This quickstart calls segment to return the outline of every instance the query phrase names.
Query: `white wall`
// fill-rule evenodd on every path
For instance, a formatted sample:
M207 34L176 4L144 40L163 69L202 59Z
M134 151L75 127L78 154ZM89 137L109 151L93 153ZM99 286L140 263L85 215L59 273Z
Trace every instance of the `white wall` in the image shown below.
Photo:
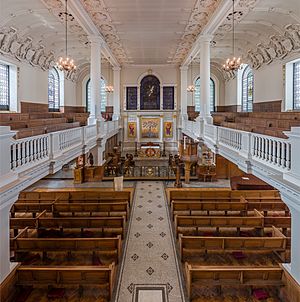
M254 71L254 101L255 103L271 101L280 100L284 100L284 77L283 66L280 62L276 62L269 65L263 65L260 69Z
M237 105L237 78L235 78L230 80L225 83L225 93L224 106L235 105Z

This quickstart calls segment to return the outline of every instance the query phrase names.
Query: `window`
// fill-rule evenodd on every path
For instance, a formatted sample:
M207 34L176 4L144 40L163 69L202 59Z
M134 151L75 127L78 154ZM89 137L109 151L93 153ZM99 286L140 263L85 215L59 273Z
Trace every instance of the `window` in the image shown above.
M194 95L195 107L195 111L199 111L200 113L200 77L198 77L195 82L195 90ZM213 79L211 77L210 79L210 111L213 112L214 112L215 104L215 83Z
M293 63L293 109L298 110L300 109L300 61Z
M247 112L252 112L253 108L253 96L254 82L253 73L250 67L248 66L247 66L244 71L242 77L242 111Z
M48 76L48 105L49 111L55 112L60 110L60 79L58 71L54 68L53 68L49 71Z
M9 65L4 64L0 63L0 110L9 110L10 102L10 74Z
M101 104L101 112L105 112L106 111L107 97L107 93L105 89L106 87L106 83L104 79L102 77L101 79L101 86L100 90ZM86 104L87 112L91 111L90 110L91 102L91 93L90 82L90 78L87 82L86 87Z

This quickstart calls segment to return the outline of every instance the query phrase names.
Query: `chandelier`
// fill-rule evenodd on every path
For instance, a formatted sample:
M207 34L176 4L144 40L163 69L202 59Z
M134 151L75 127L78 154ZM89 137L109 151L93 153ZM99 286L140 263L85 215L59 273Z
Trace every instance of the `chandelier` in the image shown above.
M232 45L233 56L232 58L228 58L223 66L223 69L226 71L235 71L241 68L241 59L240 57L236 58L234 54L235 50L235 37L234 18L234 13L235 15L234 6L234 0L232 0L233 5L232 6Z
M195 86L192 84L191 84L187 87L187 91L193 93L195 90ZM190 75L190 79L192 83L192 61L193 59L191 55L191 62Z
M73 18L72 14L68 14L67 5L67 0L65 0L65 11L64 13L60 13L59 16L65 15L65 40L66 56L65 58L61 57L59 59L57 63L57 67L62 71L66 71L67 72L76 70L76 66L73 59L71 59L68 55L68 17L71 17L71 20L74 20L74 16Z
M113 93L114 91L114 87L112 85L108 85L105 87L105 91L108 93ZM110 58L108 59L109 63L108 61L109 67L109 83L111 83L111 73L110 62Z

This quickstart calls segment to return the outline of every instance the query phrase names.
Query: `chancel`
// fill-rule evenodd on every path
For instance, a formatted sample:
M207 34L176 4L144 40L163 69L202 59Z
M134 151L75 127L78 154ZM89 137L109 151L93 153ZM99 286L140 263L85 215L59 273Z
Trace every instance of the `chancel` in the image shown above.
M0 302L66 301L97 302L228 302L233 301L300 302L300 158L300 0L154 0L150 1L110 0L0 0Z

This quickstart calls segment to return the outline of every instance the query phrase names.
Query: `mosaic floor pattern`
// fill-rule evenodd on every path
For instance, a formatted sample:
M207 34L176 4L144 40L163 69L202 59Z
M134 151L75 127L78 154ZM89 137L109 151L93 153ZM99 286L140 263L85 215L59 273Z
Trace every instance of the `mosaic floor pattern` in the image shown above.
M131 217L129 224L127 240L125 244L124 257L120 271L120 276L117 288L116 297L115 301L122 302L132 302L155 301L152 298L159 294L162 298L154 298L158 302L162 301L177 302L185 301L183 291L180 272L175 249L168 210L168 206L166 201L163 182L157 181L139 181L136 186L135 195Z

